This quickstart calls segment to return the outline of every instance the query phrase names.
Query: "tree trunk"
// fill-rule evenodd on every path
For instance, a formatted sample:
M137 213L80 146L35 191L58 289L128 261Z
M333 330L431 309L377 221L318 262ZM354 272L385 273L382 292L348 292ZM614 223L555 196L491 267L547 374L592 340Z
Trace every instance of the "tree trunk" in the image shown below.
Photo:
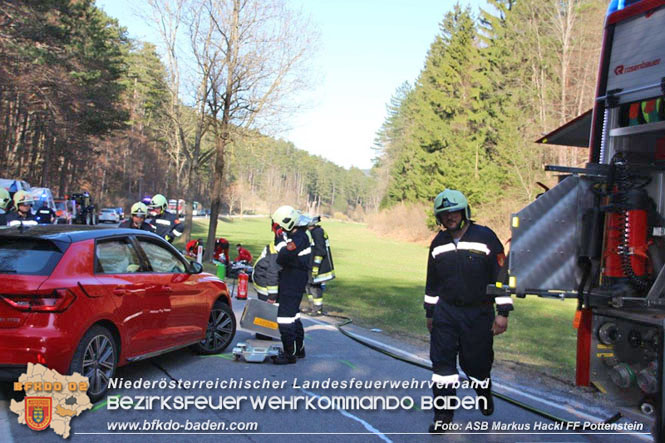
M224 154L229 135L228 130L228 122L223 121L214 123L215 128L221 124L221 135L216 131L216 156L214 165L211 207L210 222L208 232L208 236L205 250L204 261L211 261L213 253L219 214L221 207L221 203L224 163Z

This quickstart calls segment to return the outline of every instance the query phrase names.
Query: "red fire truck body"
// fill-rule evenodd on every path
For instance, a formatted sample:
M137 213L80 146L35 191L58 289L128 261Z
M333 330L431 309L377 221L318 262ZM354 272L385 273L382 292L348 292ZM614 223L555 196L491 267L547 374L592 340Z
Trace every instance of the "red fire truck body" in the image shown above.
M512 237L509 259L508 289L500 289L520 297L535 295L542 297L577 298L578 306L575 322L578 329L577 384L595 386L610 397L623 415L651 423L657 442L665 436L665 47L665 0L613 0L606 19L594 109L542 138L539 142L589 148L589 162L585 168L550 166L545 168L562 174L559 184L513 216L511 221Z

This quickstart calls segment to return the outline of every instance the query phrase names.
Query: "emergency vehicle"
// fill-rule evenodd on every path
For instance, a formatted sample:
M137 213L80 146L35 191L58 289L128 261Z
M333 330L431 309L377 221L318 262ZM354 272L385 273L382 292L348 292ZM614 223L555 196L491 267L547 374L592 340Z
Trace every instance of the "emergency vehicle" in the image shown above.
M665 334L665 32L665 0L614 0L610 5L605 23L595 103L592 110L544 137L539 142L589 148L589 160L585 168L547 166L546 170L558 172L565 178L511 218L512 239L509 257L508 288L495 288L523 298L527 295L578 299L578 308L574 322L578 330L576 384L583 386L592 385L609 396L621 415L650 423L657 442L665 439Z

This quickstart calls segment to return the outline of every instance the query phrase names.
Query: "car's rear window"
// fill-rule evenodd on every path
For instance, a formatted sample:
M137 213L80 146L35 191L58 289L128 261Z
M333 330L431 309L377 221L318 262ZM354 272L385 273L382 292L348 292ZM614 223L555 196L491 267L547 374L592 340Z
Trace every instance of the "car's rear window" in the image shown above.
M0 274L39 275L49 275L53 270L61 258L63 254L53 242L47 240L23 238L7 238L0 237Z

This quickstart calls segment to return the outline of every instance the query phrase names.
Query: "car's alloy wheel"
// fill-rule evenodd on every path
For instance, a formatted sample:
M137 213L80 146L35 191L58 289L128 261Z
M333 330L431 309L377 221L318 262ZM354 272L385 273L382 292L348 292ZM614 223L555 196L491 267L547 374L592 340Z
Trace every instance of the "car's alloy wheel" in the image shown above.
M117 347L113 337L107 329L101 326L93 326L84 336L78 346L70 367L70 373L77 372L88 378L89 387L88 395L93 402L98 400L104 395L108 388L108 382L114 376L118 359L117 352Z
M89 342L84 354L82 365L83 375L89 379L90 389L91 394L96 395L100 394L105 390L109 380L113 374L115 367L115 353L113 345L109 339L103 335L97 335Z
M234 337L236 329L236 320L232 310L227 304L217 300L213 306L210 313L206 334L206 338L199 343L196 347L198 352L209 354L214 354L223 351L232 341Z

